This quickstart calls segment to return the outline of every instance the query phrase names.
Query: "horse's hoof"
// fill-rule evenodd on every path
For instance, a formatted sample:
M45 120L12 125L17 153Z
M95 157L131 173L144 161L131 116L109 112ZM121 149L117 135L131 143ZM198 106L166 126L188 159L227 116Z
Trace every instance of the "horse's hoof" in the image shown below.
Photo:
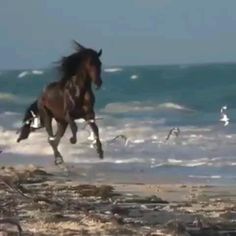
M72 137L70 139L70 143L72 144L76 144L77 140L76 138Z
M104 154L102 150L101 150L99 151L98 152L99 158L102 159L104 158Z
M56 157L55 160L55 165L60 165L64 163L64 161L62 157Z

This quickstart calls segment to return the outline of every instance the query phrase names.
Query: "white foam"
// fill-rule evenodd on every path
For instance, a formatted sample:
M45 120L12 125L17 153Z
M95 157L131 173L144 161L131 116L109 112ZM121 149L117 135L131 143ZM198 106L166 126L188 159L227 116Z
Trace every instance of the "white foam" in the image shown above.
M18 78L22 78L29 74L29 72L28 71L24 71L18 74Z
M39 70L32 70L32 74L37 75L42 75L44 72L45 71Z
M175 110L182 111L193 112L194 110L188 108L178 104L172 103L165 103L157 105L153 103L152 103L133 101L134 102L124 103L115 102L117 103L111 103L107 104L103 110L101 110L108 113L112 113L116 114L120 113L137 112L157 112L161 110Z
M143 139L137 139L130 142L134 143L139 144L141 143L144 143L146 141Z
M191 178L206 179L219 179L223 177L219 175L206 176L196 175L190 175L187 177Z
M128 159L118 159L113 162L117 164L130 163L142 163L145 161L139 158L130 158Z
M133 80L134 80L138 79L138 75L134 74L129 78Z
M168 162L171 163L175 164L176 163L183 163L183 160L172 159L168 159Z
M168 103L165 103L158 105L158 108L167 109L171 109L180 110L192 112L195 111L191 109L181 105L174 103L170 102L166 102Z
M106 68L105 67L104 72L112 73L117 72L124 70L121 68Z

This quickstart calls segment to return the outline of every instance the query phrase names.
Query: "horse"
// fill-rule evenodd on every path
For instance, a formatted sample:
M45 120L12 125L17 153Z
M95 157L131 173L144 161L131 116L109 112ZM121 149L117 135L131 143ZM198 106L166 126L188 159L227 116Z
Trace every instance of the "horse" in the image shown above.
M48 135L48 142L52 148L54 154L56 166L64 162L61 154L58 150L59 143L67 128L69 123L72 133L70 140L71 144L75 144L77 140L76 136L77 128L75 121L77 119L83 118L93 131L95 138L95 146L100 159L103 159L103 151L101 142L99 136L99 130L95 122L95 114L94 110L95 98L92 88L92 83L94 83L98 89L102 86L101 71L101 64L100 57L102 54L102 49L98 52L90 48L86 48L75 41L76 47L76 52L66 57L63 57L59 64L58 68L62 74L60 80L50 83L43 91L39 98L30 105L26 110L20 134L16 142L18 142L29 137L29 133L38 129L31 126L34 119L33 114L39 117L41 125L39 128L45 127ZM55 136L52 127L52 119L55 119L57 124L57 130Z

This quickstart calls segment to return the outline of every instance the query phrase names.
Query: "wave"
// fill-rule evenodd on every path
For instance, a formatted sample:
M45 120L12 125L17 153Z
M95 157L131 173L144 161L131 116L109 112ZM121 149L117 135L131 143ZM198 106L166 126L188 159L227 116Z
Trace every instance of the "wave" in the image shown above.
M0 101L9 101L7 102L11 101L15 101L19 98L13 94L9 93L5 93L3 92L1 93L0 94Z
M221 179L222 177L223 176L217 175L206 176L196 175L190 175L187 177L191 178L202 179Z
M108 103L102 111L108 113L112 113L116 114L120 113L137 112L151 112L167 110L173 110L187 112L194 112L194 110L186 107L182 105L174 103L168 102L169 103L164 103L157 105L156 105L152 103L143 102L133 101L135 102L119 103L120 102L113 103Z
M168 103L163 103L157 106L159 109L170 109L183 111L194 112L195 110L185 107L185 106L170 102L166 102Z
M134 74L132 75L131 75L130 79L135 80L139 78L138 75Z
M11 93L8 93L0 92L0 102L5 102L12 103L20 105L24 105L30 102L32 99L33 98L29 97L18 96Z
M35 75L41 75L45 72L44 71L40 70L32 70L32 72L31 73Z
M112 73L122 71L124 70L121 68L106 68L105 67L104 72Z
M30 73L28 71L24 71L20 73L19 73L17 77L20 78L22 78L28 75Z

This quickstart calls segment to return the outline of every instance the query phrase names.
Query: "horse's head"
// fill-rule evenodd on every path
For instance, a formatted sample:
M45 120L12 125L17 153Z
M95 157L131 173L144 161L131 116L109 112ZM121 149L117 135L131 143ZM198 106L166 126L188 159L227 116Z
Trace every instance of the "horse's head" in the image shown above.
M98 88L100 88L102 84L101 73L101 68L102 64L100 60L100 57L102 53L102 49L98 52L92 49L84 49L81 53L83 54L82 58L83 62L82 65L84 68L86 75L86 77L90 79L96 86Z
M92 49L86 48L77 42L75 40L74 43L76 47L76 52L66 57L65 58L64 56L60 62L59 68L62 73L62 77L61 81L64 82L61 84L64 84L74 76L75 76L79 79L79 80L83 79L88 80L95 84L98 88L100 88L102 84L101 73L101 65L100 57L102 53L102 49L98 52ZM81 76L77 76L75 75L79 75Z

